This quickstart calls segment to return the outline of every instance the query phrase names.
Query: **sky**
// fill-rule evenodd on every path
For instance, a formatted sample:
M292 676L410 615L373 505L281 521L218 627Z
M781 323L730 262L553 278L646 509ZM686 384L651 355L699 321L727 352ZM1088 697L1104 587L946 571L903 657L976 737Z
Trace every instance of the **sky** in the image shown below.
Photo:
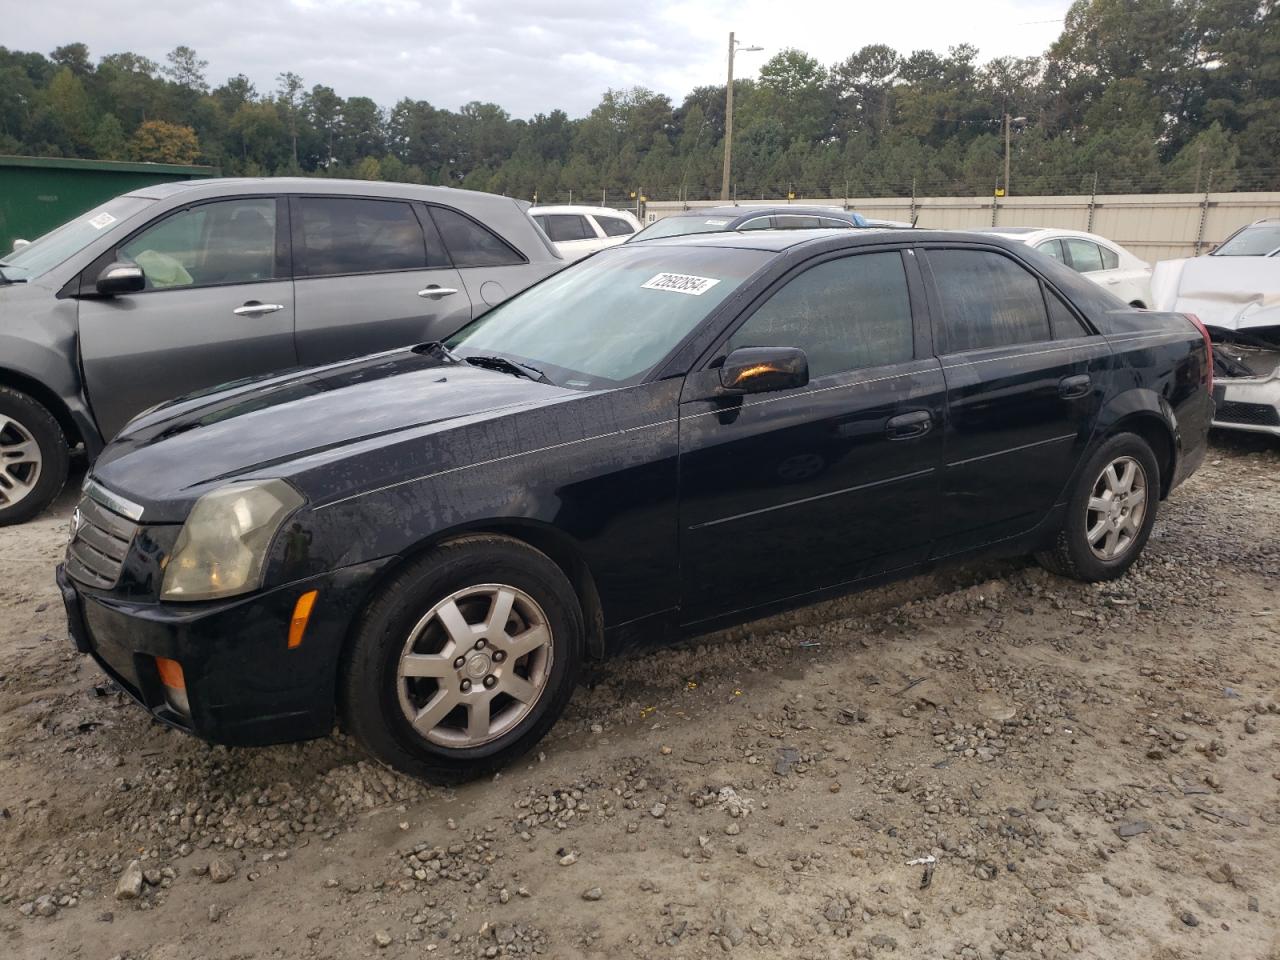
M472 100L491 101L522 119L560 107L576 118L590 112L606 89L646 86L678 101L695 86L725 82L728 31L764 52L738 54L734 74L749 78L769 56L786 47L798 47L830 66L869 43L885 43L903 52L929 48L941 53L958 42L974 44L983 60L1005 55L1039 55L1056 39L1071 0L911 0L907 3L797 0L703 0L692 4L661 0L505 0L210 0L206 2L158 4L153 0L39 0L17 18L5 18L3 43L11 49L49 51L65 42L85 42L94 60L108 53L133 51L163 63L166 52L184 43L209 62L207 77L213 87L236 73L245 73L262 93L274 90L278 73L292 69L308 87L323 82L344 97L365 95L387 108L405 96L452 109Z

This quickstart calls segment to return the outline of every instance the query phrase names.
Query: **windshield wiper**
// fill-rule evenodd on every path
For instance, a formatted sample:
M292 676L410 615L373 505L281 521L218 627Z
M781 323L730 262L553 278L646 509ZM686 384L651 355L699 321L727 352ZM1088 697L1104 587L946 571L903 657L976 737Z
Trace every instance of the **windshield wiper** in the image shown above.
M554 384L542 371L532 365L512 360L506 357L495 355L475 355L465 357L466 362L484 368L524 377L541 383Z

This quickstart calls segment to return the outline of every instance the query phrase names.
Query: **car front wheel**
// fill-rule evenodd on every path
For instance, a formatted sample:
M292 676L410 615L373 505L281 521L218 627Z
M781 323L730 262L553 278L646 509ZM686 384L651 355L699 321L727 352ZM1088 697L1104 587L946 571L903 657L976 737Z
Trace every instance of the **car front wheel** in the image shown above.
M1158 464L1148 443L1136 434L1124 433L1110 438L1092 456L1082 472L1067 506L1067 516L1053 546L1037 555L1039 562L1051 572L1087 582L1110 580L1120 576L1136 561L1147 541L1156 517L1161 486Z
M66 440L57 420L46 408L26 394L0 386L0 526L23 522L42 512L57 496L64 486L69 471L69 453Z
M375 757L403 772L437 782L458 782L487 774L529 750L551 728L571 696L582 657L584 630L580 604L566 576L547 556L518 540L481 534L440 545L391 580L365 610L349 650L340 693L346 727Z

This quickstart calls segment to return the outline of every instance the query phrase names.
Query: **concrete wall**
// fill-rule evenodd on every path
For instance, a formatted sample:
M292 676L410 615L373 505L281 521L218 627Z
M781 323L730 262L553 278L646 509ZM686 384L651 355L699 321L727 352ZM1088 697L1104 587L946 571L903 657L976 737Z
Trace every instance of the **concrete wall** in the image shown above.
M1153 262L1204 253L1243 225L1264 217L1280 217L1280 193L1220 193L1212 194L1121 195L988 198L939 197L911 198L839 198L796 200L796 204L831 205L852 209L870 218L906 221L916 216L918 228L956 229L996 226L1039 226L1090 231L1115 241L1143 259ZM667 202L648 201L645 211L646 223L684 209L718 206L718 201ZM757 202L744 202L742 206L761 205Z

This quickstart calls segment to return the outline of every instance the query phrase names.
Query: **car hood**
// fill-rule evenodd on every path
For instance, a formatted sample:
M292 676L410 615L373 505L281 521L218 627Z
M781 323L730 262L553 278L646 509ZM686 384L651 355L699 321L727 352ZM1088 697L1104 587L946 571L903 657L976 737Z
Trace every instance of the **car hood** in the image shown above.
M107 446L94 465L92 478L108 490L141 506L148 521L180 521L199 494L233 479L290 475L290 462L359 445L360 449L397 442L409 431L448 427L574 396L581 392L446 360L431 352L401 350L318 368L241 382L166 403L137 417Z
M1158 262L1154 270L1152 280L1153 307L1158 310L1194 313L1205 325L1232 331L1251 331L1280 325L1280 258L1270 257L1204 257Z

